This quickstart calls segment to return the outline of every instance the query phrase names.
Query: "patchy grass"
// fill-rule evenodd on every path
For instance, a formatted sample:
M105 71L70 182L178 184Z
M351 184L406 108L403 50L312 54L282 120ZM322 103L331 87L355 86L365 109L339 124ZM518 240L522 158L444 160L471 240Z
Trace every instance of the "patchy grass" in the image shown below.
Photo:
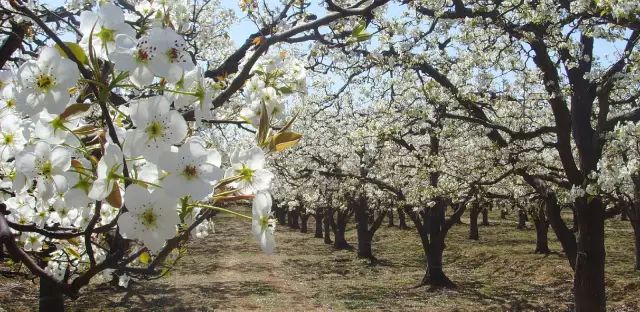
M217 224L217 233L203 240L196 240L191 244L189 253L170 276L160 280L131 285L126 291L106 285L93 285L86 289L80 299L68 303L69 310L142 311L150 310L193 311L224 310L320 311L353 310L367 311L380 310L421 311L569 311L572 307L571 300L572 272L552 231L549 235L552 254L546 255L535 254L535 233L533 229L517 230L515 219L499 220L492 214L491 226L480 226L480 241L468 241L468 225L457 225L450 231L444 256L445 271L459 287L453 290L432 290L424 287L414 288L424 273L422 248L414 229L402 231L395 228L381 227L374 240L374 253L381 263L373 265L358 259L353 251L336 251L313 236L313 219L309 223L309 234L301 234L282 226L278 228L278 254L273 256L261 254L249 231L249 224L228 216L222 216L225 220ZM606 231L608 307L610 311L640 311L640 272L633 271L633 235L628 221L608 220ZM37 285L25 280L0 278L0 310L35 310ZM355 230L351 227L348 233L349 242L356 245Z

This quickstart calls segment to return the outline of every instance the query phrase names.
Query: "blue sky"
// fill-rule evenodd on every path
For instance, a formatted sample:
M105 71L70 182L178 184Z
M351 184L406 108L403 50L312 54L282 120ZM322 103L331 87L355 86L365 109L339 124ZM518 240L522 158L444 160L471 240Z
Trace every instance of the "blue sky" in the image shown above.
M234 24L231 28L230 34L236 46L242 44L250 35L258 30L255 24L249 20L239 7L239 0L221 0L221 5L225 8L233 10L238 18L239 22ZM601 61L605 64L611 64L613 59L611 56L616 57L618 53L624 49L624 42L607 43L598 38L594 47L594 53L596 57L602 57ZM387 11L387 15L392 17L401 15L405 8L394 2L392 2ZM327 12L317 4L321 1L315 1L309 11L319 16L324 16ZM60 6L66 1L62 0L44 0L40 2L53 8ZM271 0L267 0L271 3L280 1Z

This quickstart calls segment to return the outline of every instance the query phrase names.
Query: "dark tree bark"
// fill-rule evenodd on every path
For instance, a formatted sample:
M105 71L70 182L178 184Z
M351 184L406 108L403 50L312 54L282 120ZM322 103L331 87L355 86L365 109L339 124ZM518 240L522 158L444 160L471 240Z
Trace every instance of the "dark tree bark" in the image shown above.
M397 209L399 222L398 228L402 230L404 230L408 229L408 227L406 223L406 215L403 209Z
M54 284L50 281L44 278L40 278L39 295L39 312L64 312L64 296L60 289Z
M375 259L372 253L372 236L369 230L370 217L369 208L366 199L361 196L352 202L353 209L355 213L355 219L357 226L357 237L358 243L357 254L358 258L364 258L372 260L376 260Z
M300 229L299 217L299 213L297 208L293 210L290 210L288 213L288 224L291 229Z
M488 208L484 208L482 211L482 225L484 226L488 226L490 225L489 220L489 210Z
M10 60L11 56L15 51L20 49L24 37L30 24L29 22L25 22L15 23L10 20L11 26L11 31L9 35L5 40L0 49L0 68L4 68L5 63Z
M323 215L324 238L324 243L327 244L332 244L331 235L332 230L331 227L332 223L331 221L333 218L334 213L332 208L325 208L325 212Z
M548 232L549 224L546 217L545 213L544 204L540 204L536 210L532 212L532 217L536 231L536 246L535 253L547 254L551 252L548 246Z
M461 219L457 219L459 220L456 220L456 224L464 224ZM452 205L451 208L452 212L455 213L456 209L457 208Z
M345 235L346 231L346 227L348 220L348 214L343 211L336 211L335 213L336 219L331 218L331 226L333 230L334 236L334 248L341 250L352 250L353 248L346 240Z
M624 205L622 212L622 216L627 216L632 226L634 235L635 255L635 270L640 270L640 198L640 176L636 175L632 175L632 180L634 184L634 190L635 200L631 202Z
M319 212L317 212L314 214L315 226L315 233L314 237L317 238L323 238L323 231L322 227L323 219L323 214Z
M447 277L443 270L443 253L445 246L444 242L447 232L451 225L455 224L455 217L459 218L461 214L455 214L449 223L445 221L445 217L446 203L441 199L437 199L435 207L416 213L411 211L407 211L413 222L419 234L425 255L426 264L425 273L420 285L427 285L437 287L454 288L455 284Z
M525 210L523 209L519 209L518 214L518 220L517 229L523 230L521 229L526 229L527 214Z
M578 231L576 266L574 280L574 284L576 311L606 311L606 302L604 278L605 274L604 221L604 212L605 208L600 198L595 197L588 202L587 198L580 198L576 200L577 219Z
M542 198L544 202L545 211L547 219L557 238L560 242L571 267L575 270L577 250L577 242L575 236L561 217L561 211L556 194L553 190L547 187L543 181L530 175L525 172L520 172L521 175L528 184L533 187Z
M372 240L375 233L381 225L385 217L385 213L381 213L377 216L370 209L367 199L361 195L357 200L352 203L355 215L355 219L357 223L357 230L358 248L357 252L358 258L363 258L368 259L373 262L377 259L373 256L372 249Z
M501 209L500 212L500 219L505 220L508 213L506 209Z
M622 210L622 211L620 215L620 219L621 221L625 221L629 220L628 215L626 211L627 210Z
M577 223L578 219L577 215L577 211L573 205L570 207L572 210L572 215L573 213L572 222L572 226L571 231L573 232L577 232L578 228L577 227Z
M481 208L480 208L478 203L474 202L471 207L470 212L469 233L469 239L474 240L478 240L479 238L478 223L478 218Z
M635 200L633 202L627 203L622 211L622 215L627 216L632 226L634 235L635 255L635 270L640 270L640 200L637 198L640 198L640 176L636 175L633 175L632 178L634 185Z
M308 220L310 215L305 213L304 214L300 214L300 232L303 233L307 233L308 231Z
M394 217L394 211L395 210L391 209L387 211L388 223L387 227L393 227L395 226Z
M634 220L630 220L631 222L634 234L635 248L635 270L640 270L640 219L636 219Z
M287 221L287 215L285 207L276 201L273 201L273 205L272 208L274 211L279 224L282 225L286 225Z

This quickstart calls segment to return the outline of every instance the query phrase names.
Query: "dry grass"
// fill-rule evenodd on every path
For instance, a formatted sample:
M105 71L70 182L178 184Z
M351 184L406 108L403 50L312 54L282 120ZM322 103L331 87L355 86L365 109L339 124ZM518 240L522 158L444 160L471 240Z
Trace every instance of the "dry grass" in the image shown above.
M571 293L572 273L567 262L559 252L561 248L550 230L550 246L554 253L547 255L534 255L535 235L533 230L515 230L515 220L492 220L492 226L480 227L480 241L467 240L467 225L456 225L449 234L445 256L445 271L459 286L454 290L434 290L414 287L423 275L422 249L415 231L383 227L375 237L374 254L382 261L373 267L365 261L356 259L354 252L333 250L319 239L313 238L313 219L310 220L310 234L301 234L280 226L278 233L279 253L273 257L261 254L249 233L249 225L224 215L225 222L219 222L216 234L191 244L189 254L169 277L157 281L131 285L127 291L108 286L92 286L85 290L81 298L68 304L69 310L140 311L156 310L185 311L233 310L300 311L318 310L327 311L349 310L372 311L563 311L571 310ZM611 220L607 224L607 284L608 306L610 311L640 311L640 272L633 272L633 238L629 223ZM26 281L0 279L0 310L28 310L36 304L36 285ZM355 244L355 231L348 232L348 240Z

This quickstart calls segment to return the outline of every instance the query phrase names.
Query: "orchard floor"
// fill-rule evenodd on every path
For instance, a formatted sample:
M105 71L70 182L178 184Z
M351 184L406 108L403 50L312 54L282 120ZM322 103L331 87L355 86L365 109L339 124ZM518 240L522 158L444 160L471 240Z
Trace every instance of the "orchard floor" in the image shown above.
M283 311L338 311L349 310L372 311L567 311L571 309L572 273L567 261L558 253L561 249L550 229L550 246L554 253L547 255L534 254L535 234L534 229L516 230L514 219L500 220L494 215L490 226L480 226L480 241L467 240L467 224L454 226L448 237L445 253L445 271L458 286L456 290L432 290L424 287L414 288L423 275L422 249L414 229L406 230L382 227L375 236L374 253L380 261L377 265L370 265L365 261L357 259L353 251L337 251L313 236L313 217L309 221L309 233L304 235L280 225L277 232L278 254L271 256L261 254L249 231L250 225L238 219L226 216L216 224L216 233L203 240L196 240L191 243L188 254L169 277L141 284L133 283L125 290L106 285L87 287L81 298L67 304L70 311L241 311L250 310ZM609 220L607 224L607 284L608 307L609 311L640 311L640 272L633 270L633 244L631 228L628 222ZM0 310L34 310L37 284L0 278ZM356 245L355 231L352 227L348 234L348 240Z

